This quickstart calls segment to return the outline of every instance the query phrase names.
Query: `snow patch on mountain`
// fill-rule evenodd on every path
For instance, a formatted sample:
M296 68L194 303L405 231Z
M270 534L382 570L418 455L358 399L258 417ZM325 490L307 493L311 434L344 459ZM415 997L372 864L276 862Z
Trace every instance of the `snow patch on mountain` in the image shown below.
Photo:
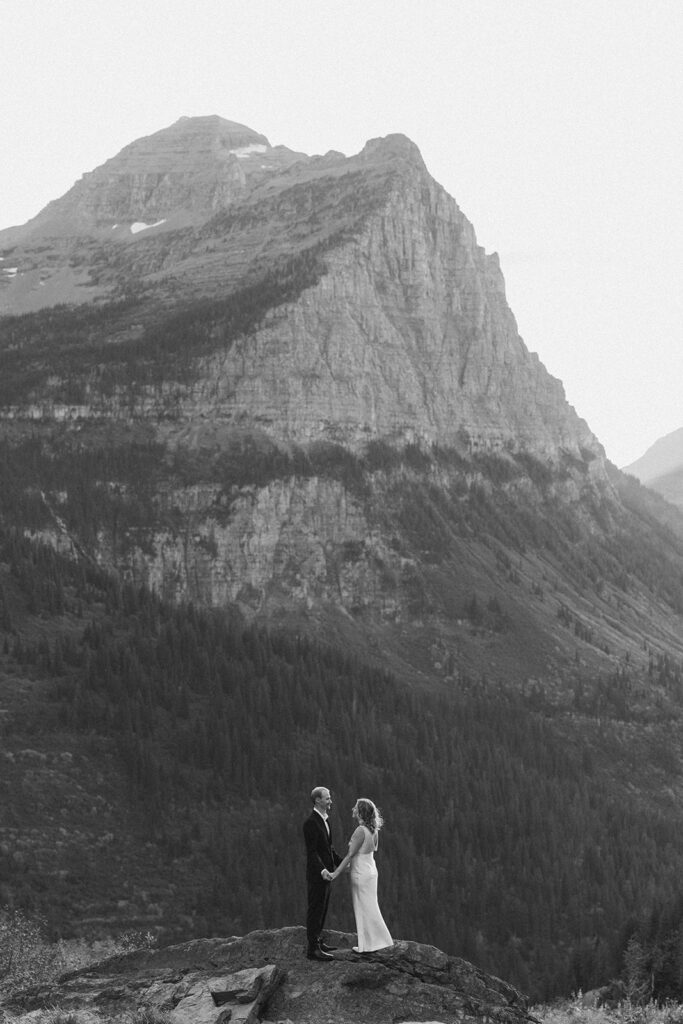
M166 222L165 218L152 224L148 224L143 222L135 222L131 224L130 229L131 233L135 234L141 231L160 226Z
M268 148L266 145L254 143L243 147L229 150L230 153L239 159L243 159L255 154L265 153Z

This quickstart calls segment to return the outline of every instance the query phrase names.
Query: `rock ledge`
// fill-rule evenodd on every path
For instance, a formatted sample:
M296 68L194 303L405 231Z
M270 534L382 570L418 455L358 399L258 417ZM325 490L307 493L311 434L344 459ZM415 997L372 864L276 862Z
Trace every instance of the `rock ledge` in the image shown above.
M385 950L363 955L353 954L354 935L332 932L327 940L338 947L333 962L309 961L305 956L305 930L300 926L254 932L245 936L197 940L153 951L141 950L117 956L63 976L56 983L16 993L0 1005L14 1014L30 1014L31 1021L40 1023L41 1010L83 1011L102 1020L130 1020L131 1012L145 1010L176 1024L256 1024L261 1021L302 1024L391 1024L422 1021L434 1024L525 1024L530 1020L527 999L513 987L460 959L451 957L432 946L404 940Z

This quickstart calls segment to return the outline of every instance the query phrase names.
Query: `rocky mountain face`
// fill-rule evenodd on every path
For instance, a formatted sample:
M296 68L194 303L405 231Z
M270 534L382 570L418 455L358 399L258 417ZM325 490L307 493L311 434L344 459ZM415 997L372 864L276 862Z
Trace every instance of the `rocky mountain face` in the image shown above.
M631 474L660 494L668 501L683 509L683 427L660 439L645 452L643 456L628 466L624 467L624 472Z
M4 377L0 390L0 424L9 449L39 474L24 481L25 492L41 494L30 529L62 550L79 551L172 599L216 606L236 603L246 615L377 645L422 671L448 675L491 668L523 677L579 663L616 665L624 654L642 660L650 636L680 654L683 565L681 521L667 521L665 589L653 592L641 537L651 533L646 499L626 497L626 483L607 465L600 443L566 400L560 384L525 347L507 303L498 257L485 254L457 203L430 176L415 145L401 135L370 141L357 156L306 157L270 144L248 128L216 118L183 118L169 128L131 144L23 227L0 234L3 264L0 298ZM42 468L19 455L32 443L40 443ZM630 545L639 552L625 569L619 551ZM86 518L75 507L83 487L89 494Z
M150 304L162 294L175 306L179 295L208 299L272 273L279 257L290 259L319 246L326 251L316 277L286 312L276 310L244 338L202 360L192 383L173 381L177 420L204 418L251 428L266 427L277 441L302 443L331 438L356 447L374 437L449 444L466 434L474 447L526 446L553 455L558 450L601 452L598 442L565 401L562 387L523 346L507 303L497 256L486 256L458 205L428 176L416 147L402 136L374 141L350 161L337 154L313 160L271 148L263 136L217 118L184 118L168 129L134 143L81 181L21 229L0 233L0 246L9 237L23 240L5 249L4 261L17 263L0 294L2 312L21 311L27 276L40 275L32 308L55 304L50 275L44 240L62 236L77 240L69 258L61 257L56 273L89 274L80 299L110 298L142 283ZM157 417L168 414L168 394L153 388L130 409L127 391L111 403L73 410L80 415L131 413ZM89 264L82 242L115 227L144 236L133 244L108 246L107 263L117 263L115 276ZM200 230L168 233L188 211L204 225Z
M56 1007L78 1019L87 1012L89 1020L124 1021L143 1010L176 1024L224 1024L228 1021L256 1024L261 1020L314 1024L323 1019L338 1024L412 1022L429 1020L443 1024L526 1024L531 1020L526 999L511 986L433 947L401 940L390 950L356 956L350 948L356 937L339 933L333 935L339 946L334 963L322 964L304 959L305 929L292 927L274 931L253 932L243 937L195 941L157 951L139 951L121 955L65 976L55 984L26 990L4 1001L5 1008L20 1014L18 1020L34 1020L41 1010Z
M307 158L281 146L272 148L265 137L244 126L216 117L183 118L168 128L132 143L100 167L84 175L64 196L52 202L24 226L0 230L0 312L24 312L63 302L93 301L107 296L111 291L100 279L102 261L111 245L204 223L210 216L242 198L256 182Z

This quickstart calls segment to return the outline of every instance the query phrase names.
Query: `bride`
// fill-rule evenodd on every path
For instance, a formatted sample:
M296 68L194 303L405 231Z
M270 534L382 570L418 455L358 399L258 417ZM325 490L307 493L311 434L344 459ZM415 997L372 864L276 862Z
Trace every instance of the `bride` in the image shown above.
M359 945L353 947L354 952L363 953L385 948L394 943L380 912L377 899L378 871L373 857L378 845L379 831L383 823L379 810L371 800L360 797L351 812L358 825L351 837L347 854L333 873L329 875L330 881L335 879L347 868L350 875L352 899Z

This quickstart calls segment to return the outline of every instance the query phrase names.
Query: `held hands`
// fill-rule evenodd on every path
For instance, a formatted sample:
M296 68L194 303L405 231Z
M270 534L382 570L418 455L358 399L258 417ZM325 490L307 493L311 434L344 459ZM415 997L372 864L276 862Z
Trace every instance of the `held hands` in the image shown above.
M324 868L321 873L323 879L330 882L334 880L336 876L335 874L331 873L328 869Z

